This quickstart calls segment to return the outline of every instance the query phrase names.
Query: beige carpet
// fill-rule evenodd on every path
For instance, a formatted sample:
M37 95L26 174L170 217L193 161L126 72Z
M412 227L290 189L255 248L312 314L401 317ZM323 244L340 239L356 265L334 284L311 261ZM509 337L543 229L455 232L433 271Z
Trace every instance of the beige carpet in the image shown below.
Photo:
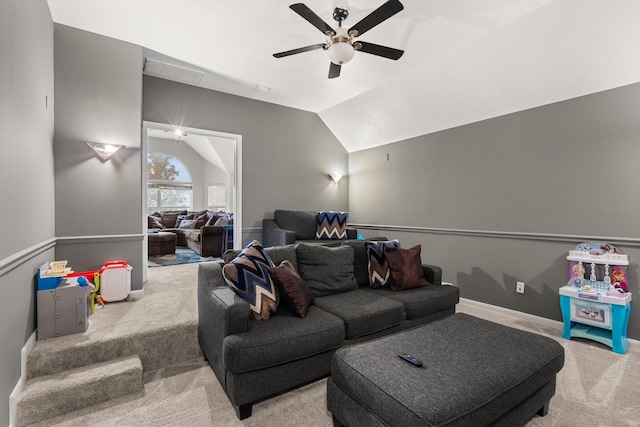
M331 416L326 409L325 379L254 405L252 417L242 421L237 420L234 411L210 368L200 358L190 362L146 373L144 393L128 396L49 420L41 426L220 426L332 426ZM615 354L603 345L585 340L563 340L560 336L561 331L555 327L524 320L502 313L463 303L458 305L458 311L551 337L561 343L565 349L565 365L557 379L557 390L546 417L534 417L527 426L640 426L640 352L635 346L625 355ZM128 303L110 313L106 310L92 317L90 325L98 333L118 333L124 328L144 328L146 324L168 323L175 319L197 319L196 291L197 264L182 265L150 269L144 297L132 304ZM124 309L122 322L116 319L116 311Z

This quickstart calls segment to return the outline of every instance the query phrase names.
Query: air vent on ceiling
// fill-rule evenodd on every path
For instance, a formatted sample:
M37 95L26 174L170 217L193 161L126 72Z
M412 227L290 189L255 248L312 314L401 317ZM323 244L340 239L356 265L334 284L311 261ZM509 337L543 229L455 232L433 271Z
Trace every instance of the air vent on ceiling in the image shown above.
M202 80L205 74L201 72L179 67L173 65L152 60L146 58L143 71L147 74L152 75L185 83L195 85L199 84Z

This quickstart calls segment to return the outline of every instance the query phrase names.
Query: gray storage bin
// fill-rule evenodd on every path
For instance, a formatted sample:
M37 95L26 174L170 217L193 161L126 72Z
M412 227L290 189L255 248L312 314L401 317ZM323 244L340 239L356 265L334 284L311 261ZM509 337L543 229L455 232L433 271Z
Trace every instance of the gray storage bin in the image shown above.
M42 290L37 292L37 339L43 339L86 331L88 326L90 287L72 286L64 286L52 289Z

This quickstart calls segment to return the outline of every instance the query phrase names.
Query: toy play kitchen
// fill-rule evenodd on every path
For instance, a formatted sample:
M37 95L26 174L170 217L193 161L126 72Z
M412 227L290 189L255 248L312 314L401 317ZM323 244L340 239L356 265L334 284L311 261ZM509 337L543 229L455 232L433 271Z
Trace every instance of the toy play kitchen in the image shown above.
M632 295L628 290L626 279L628 262L627 256L614 246L603 242L586 242L578 245L567 255L569 282L560 289L560 303L564 324L562 337L569 340L573 337L585 338L599 342L612 348L614 353L625 354L629 347L627 330L631 306Z

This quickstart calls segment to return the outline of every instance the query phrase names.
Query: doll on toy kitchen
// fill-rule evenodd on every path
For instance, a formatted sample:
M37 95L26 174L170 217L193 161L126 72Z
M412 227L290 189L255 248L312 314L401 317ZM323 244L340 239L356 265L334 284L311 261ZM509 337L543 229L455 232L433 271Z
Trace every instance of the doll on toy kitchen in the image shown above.
M625 271L620 269L617 269L612 272L612 281L611 286L608 292L608 295L613 296L624 296L624 294L628 292L628 287L626 282L626 278Z
M582 287L584 280L585 269L581 262L577 264L573 265L572 268L573 275L570 279L567 284L572 285L578 287Z

